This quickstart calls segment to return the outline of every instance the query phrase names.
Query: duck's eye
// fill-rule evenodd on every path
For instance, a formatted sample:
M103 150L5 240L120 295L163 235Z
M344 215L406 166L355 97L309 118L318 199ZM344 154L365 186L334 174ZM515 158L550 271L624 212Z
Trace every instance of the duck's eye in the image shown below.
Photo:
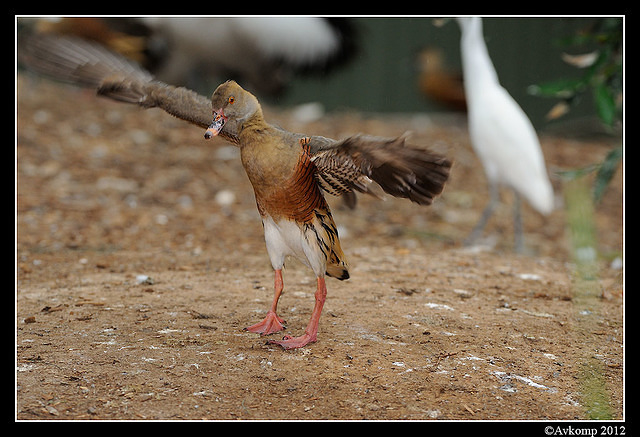
M233 104L235 102L235 98L234 96L230 96L228 99L228 103L231 104Z

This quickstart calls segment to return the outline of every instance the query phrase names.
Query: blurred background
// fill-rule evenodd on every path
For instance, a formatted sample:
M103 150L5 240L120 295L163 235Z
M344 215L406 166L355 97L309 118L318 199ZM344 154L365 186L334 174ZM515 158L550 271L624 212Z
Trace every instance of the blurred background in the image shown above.
M181 83L207 95L222 81L233 77L258 95L263 103L285 107L291 107L312 102L318 103L321 111L354 110L366 113L458 113L464 110L464 98L457 100L461 91L460 29L454 21L427 17L378 18L374 17L336 17L329 20L341 47L318 62L292 68L281 74L287 59L278 59L279 65L262 63L256 67L263 82L278 77L278 85L251 83L230 65L219 68L200 68L197 74L193 72ZM546 82L579 75L578 68L562 60L563 54L579 55L594 49L588 46L578 48L568 42L577 35L592 28L598 17L485 17L484 32L487 45L501 83L523 108L538 129L548 126L547 114L556 101L531 93L531 87ZM261 56L247 43L239 44L245 26L232 22L238 18L218 18L208 24L208 31L198 31L195 17L185 28L162 26L160 22L178 23L176 19L144 19L104 18L110 28L135 36L155 34L153 56L145 60L153 73L171 52L181 50L172 40L192 32L202 39L203 48L175 62L186 65L185 59L216 57L205 52L208 47L217 55L236 62L253 62ZM61 25L60 20L29 18L18 19L18 30L31 29L79 33L78 27L87 26L87 22ZM587 92L582 98L583 102L562 118L563 122L591 117L595 112ZM276 28L261 29L260 39L278 45L278 38L290 30L278 22ZM312 36L312 25L295 25L301 36L292 33L288 40L315 39L321 43L323 37ZM182 82L174 76L168 78L159 78L173 83ZM185 46L196 47L196 35ZM223 39L232 36L237 44L231 45ZM271 39L269 32L281 33ZM307 54L316 48L306 47ZM213 40L225 42L219 46ZM162 42L158 42L158 35L162 35ZM147 44L147 55L152 52Z
M421 85L428 75L441 74L455 76L461 74L460 43L460 29L453 20L438 27L434 18L354 18L360 36L361 50L354 62L326 78L295 78L290 91L282 100L285 105L310 101L322 101L327 108L354 108L367 112L433 112L454 110L446 101L425 93ZM562 53L570 48L563 44L566 39L592 25L594 20L590 18L483 18L484 34L489 51L501 83L524 109L536 127L540 128L546 125L545 115L553 104L550 100L529 94L528 87L539 83L576 75L576 68L560 60ZM585 104L571 113L571 118L580 118L594 114L592 105ZM441 66L431 65L435 71L431 70L421 62L426 51L439 58Z

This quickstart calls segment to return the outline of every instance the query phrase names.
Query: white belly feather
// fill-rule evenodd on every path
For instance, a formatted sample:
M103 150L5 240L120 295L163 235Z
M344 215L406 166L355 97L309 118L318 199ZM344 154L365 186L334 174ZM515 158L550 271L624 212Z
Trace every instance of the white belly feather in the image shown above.
M282 269L286 257L291 256L295 257L313 270L316 276L323 276L326 271L326 258L319 246L314 232L310 230L306 232L295 222L284 219L280 220L276 223L270 216L263 217L263 222L267 251L274 269Z

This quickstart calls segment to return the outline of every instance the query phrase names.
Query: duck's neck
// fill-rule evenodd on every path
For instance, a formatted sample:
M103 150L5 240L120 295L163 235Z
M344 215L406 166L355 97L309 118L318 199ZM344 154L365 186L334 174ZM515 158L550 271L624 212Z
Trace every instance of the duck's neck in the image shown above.
M267 125L262 112L259 108L251 114L238 121L240 130L240 132L253 129L258 129L262 127Z

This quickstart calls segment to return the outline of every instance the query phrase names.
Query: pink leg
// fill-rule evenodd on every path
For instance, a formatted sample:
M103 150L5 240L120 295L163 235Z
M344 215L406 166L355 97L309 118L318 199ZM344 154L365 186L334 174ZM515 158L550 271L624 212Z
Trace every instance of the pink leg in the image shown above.
M273 344L277 344L281 346L285 349L299 348L316 341L319 322L320 317L326 297L327 291L324 277L317 277L317 290L315 294L315 303L309 323L303 335L299 337L286 336L280 341L270 340L266 343Z
M276 311L279 298L283 290L283 285L282 270L275 270L275 295L271 307L263 321L248 327L245 330L263 335L263 336L277 332L284 329L284 320L277 316Z

